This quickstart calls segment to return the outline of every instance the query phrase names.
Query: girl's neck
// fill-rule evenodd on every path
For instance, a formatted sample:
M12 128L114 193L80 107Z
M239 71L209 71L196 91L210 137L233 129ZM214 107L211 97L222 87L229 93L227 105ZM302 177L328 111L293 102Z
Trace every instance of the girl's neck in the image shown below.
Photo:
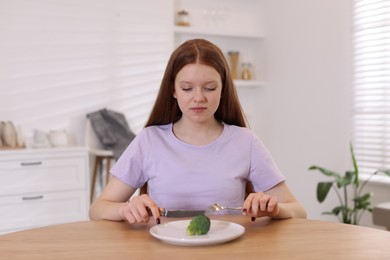
M207 123L198 124L191 122L187 122L181 118L180 120L173 124L173 132L176 137L182 141L189 144L196 145L206 145L214 141L220 136L223 131L223 124L215 119Z

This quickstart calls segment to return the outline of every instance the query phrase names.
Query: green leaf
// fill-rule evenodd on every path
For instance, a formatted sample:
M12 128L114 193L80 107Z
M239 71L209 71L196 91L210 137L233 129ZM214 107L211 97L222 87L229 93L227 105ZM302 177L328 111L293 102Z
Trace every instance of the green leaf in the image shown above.
M344 178L346 179L351 183L352 183L354 179L356 176L355 177L355 172L351 171L347 171L345 174Z
M352 160L354 168L355 179L354 182L355 180L355 184L358 188L359 184L359 179L358 177L359 171L355 155L352 143L350 143L350 148Z
M371 197L373 197L373 193L371 192L369 192L359 197L354 198L353 200L357 202L362 202L370 200Z
M337 206L339 207L335 207L332 211L332 215L333 214L337 216L340 212L342 209L342 207L341 206Z
M364 202L362 203L358 203L355 207L356 209L361 210L365 210L369 207L371 203L369 202Z
M309 170L317 170L324 174L324 175L332 177L341 177L341 175L339 173L326 169L325 168L314 165L310 167Z
M337 187L339 188L350 185L352 182L352 181L354 174L354 173L349 171L347 172L346 173L344 177L339 177L336 179Z
M317 199L321 204L324 201L327 196L328 193L333 184L333 182L319 182L317 186Z
M367 209L371 204L370 199L372 198L373 194L374 193L371 192L367 193L362 196L354 198L353 201L355 201L355 208L358 209Z
M326 211L328 212L322 212L323 215L336 215L337 217L337 214L335 214L332 212Z
M343 212L348 213L353 211L353 209L351 209L351 208L344 205L340 206L340 208Z
M381 170L381 172L389 176L390 176L390 170Z

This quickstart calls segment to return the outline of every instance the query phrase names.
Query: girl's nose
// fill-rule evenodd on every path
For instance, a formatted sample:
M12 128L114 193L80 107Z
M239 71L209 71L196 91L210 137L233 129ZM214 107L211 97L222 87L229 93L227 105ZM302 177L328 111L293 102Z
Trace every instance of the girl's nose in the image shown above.
M198 102L203 102L204 101L204 97L199 95L197 95L194 100L196 101L194 102L200 103Z
M205 97L204 96L203 91L197 91L194 98L194 101L198 103L201 102L203 102Z

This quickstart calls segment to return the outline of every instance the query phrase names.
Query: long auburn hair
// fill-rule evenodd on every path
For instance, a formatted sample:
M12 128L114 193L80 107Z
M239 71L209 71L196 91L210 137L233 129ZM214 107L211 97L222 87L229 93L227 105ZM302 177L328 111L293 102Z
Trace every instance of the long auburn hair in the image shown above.
M171 55L166 68L157 97L150 115L145 127L153 125L162 125L176 122L181 118L182 113L178 105L177 101L173 96L175 87L174 84L176 76L183 67L189 64L199 63L213 67L218 72L221 77L222 83L222 90L220 103L218 108L214 115L216 119L230 125L235 125L243 127L247 127L246 120L229 68L228 64L221 50L211 42L204 39L193 39L185 42L178 47Z

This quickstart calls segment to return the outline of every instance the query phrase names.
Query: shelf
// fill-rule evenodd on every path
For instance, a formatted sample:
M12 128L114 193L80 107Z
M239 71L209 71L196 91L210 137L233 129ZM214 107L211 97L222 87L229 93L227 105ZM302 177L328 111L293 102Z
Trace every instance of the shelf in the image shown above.
M253 90L256 88L261 88L265 86L263 79L265 79L263 68L265 68L264 59L264 52L265 38L263 25L261 16L263 8L260 0L243 1L229 0L215 0L212 4L207 0L200 0L196 1L188 0L174 0L174 14L177 15L173 18L178 18L177 13L181 10L185 10L189 12L189 26L182 26L175 24L173 26L174 46L178 46L185 41L195 38L203 38L209 40L218 46L224 54L230 67L231 60L228 55L229 51L239 51L239 62L237 70L239 79L233 81L237 89L244 89ZM241 80L241 72L243 63L248 63L252 64L251 71L253 76L251 80ZM175 22L180 21L180 19L174 19Z
M190 27L178 26L174 26L174 32L177 34L201 35L215 36L230 37L236 37L252 39L260 39L264 38L263 35L250 33L242 32L227 31L222 30L216 31L215 29L213 30L203 29Z
M237 88L246 88L257 87L261 87L265 86L265 82L261 81L253 80L234 80L234 82Z

